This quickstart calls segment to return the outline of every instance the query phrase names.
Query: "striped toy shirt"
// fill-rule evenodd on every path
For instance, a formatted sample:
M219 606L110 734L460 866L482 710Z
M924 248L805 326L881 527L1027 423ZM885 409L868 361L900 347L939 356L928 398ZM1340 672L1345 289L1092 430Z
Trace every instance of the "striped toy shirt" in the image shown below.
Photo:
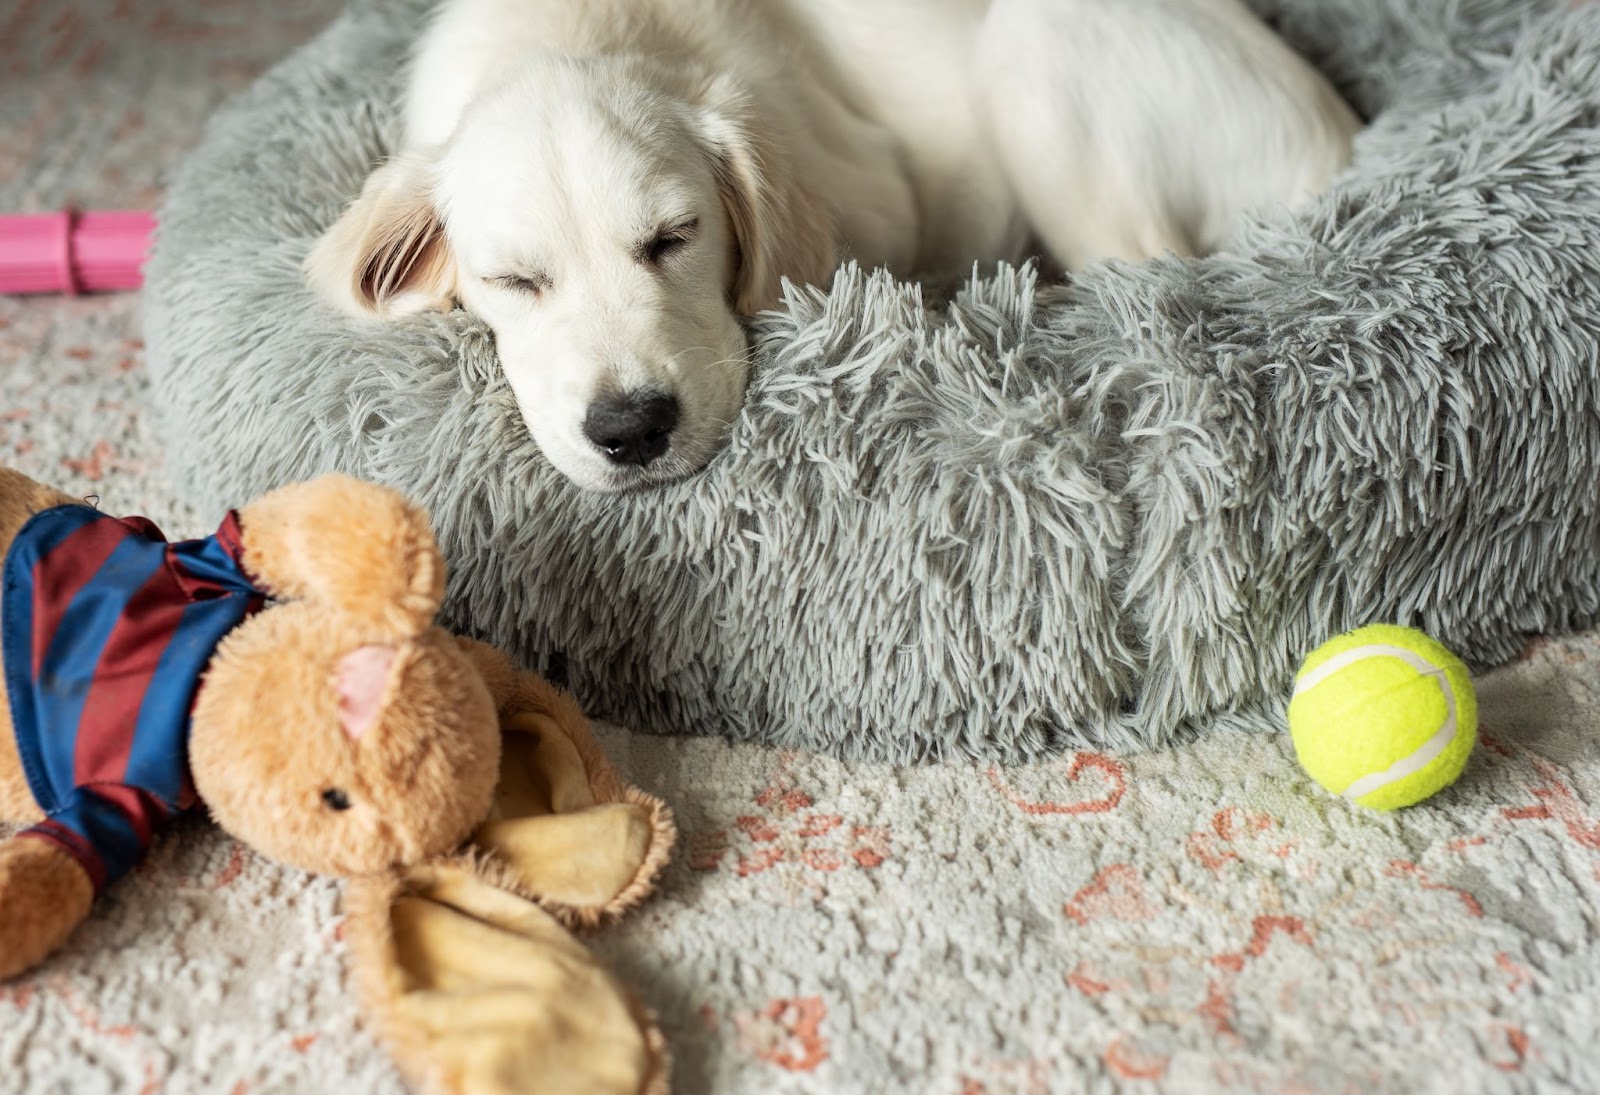
M202 672L223 636L265 601L242 567L239 521L232 512L212 537L171 544L144 518L114 519L84 505L68 504L36 513L16 536L0 573L0 658L17 746L30 790L47 819L20 835L57 844L82 864L97 890L129 871L153 840L156 827L197 801L188 768L190 712Z

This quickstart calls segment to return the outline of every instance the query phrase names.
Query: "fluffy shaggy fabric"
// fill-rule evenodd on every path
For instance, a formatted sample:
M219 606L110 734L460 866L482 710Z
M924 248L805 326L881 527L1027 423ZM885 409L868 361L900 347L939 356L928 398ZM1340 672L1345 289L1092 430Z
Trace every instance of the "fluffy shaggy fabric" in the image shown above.
M755 324L756 375L726 451L692 482L628 498L582 494L544 462L523 428L485 326L461 312L374 331L336 317L301 286L299 261L395 138L399 68L423 7L367 0L220 114L168 193L146 301L147 336L177 479L193 497L217 507L331 467L399 486L431 510L453 567L453 621L544 664L564 660L571 686L594 713L656 731L711 732L858 757L905 761L969 754L1018 760L1089 742L1121 747L1159 743L1204 724L1273 722L1297 658L1328 634L1377 619L1422 626L1480 666L1511 656L1526 635L1593 623L1600 612L1600 8L1553 0L1262 0L1257 6L1373 119L1349 173L1303 214L1261 213L1223 255L1094 270L1067 287L1041 288L1028 270L978 276L949 298L847 267L828 292L801 291Z

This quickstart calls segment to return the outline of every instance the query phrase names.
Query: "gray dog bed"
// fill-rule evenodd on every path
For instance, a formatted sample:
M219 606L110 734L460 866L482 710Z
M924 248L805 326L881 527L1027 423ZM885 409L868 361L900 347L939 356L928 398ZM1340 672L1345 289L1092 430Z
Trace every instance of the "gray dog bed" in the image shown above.
M451 621L564 675L592 712L651 731L723 734L861 758L1030 757L1085 743L1124 748L1165 742L1219 720L1274 725L1297 659L1327 635L1377 619L1421 625L1481 666L1513 655L1527 634L1593 625L1600 609L1600 365L1600 7L1557 0L1270 0L1257 6L1373 119L1350 172L1307 212L1252 222L1224 255L1091 270L1068 287L1042 287L1028 270L986 271L947 296L847 267L828 291L800 291L754 324L757 371L726 451L694 480L634 497L582 494L548 466L526 434L484 326L464 313L360 330L312 300L298 263L394 138L401 63L423 8L363 2L220 114L170 188L148 277L146 335L175 476L195 500L220 509L282 482L337 468L400 487L431 509L452 566Z

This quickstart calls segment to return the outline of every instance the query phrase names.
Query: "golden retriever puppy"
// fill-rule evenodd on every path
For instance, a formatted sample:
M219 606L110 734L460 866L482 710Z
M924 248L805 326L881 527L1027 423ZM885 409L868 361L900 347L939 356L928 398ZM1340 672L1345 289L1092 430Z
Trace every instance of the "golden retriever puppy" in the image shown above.
M500 358L531 434L555 466L584 488L614 492L686 475L709 461L742 401L749 358L741 318L777 303L782 279L823 284L843 257L908 275L1024 257L1033 237L1070 268L1101 258L1198 253L1217 243L1241 208L1294 202L1321 188L1346 160L1356 120L1319 75L1232 0L453 0L445 0L418 45L404 105L404 142L310 253L307 276L325 298L349 312L384 320L461 304L493 328Z

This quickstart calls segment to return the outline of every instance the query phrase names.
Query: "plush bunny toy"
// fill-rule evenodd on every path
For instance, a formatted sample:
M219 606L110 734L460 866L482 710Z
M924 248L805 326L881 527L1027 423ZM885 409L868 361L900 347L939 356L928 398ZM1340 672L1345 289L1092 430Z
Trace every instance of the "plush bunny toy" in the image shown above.
M7 692L0 706L0 818L30 826L0 846L0 980L25 971L52 953L87 916L96 893L130 868L168 817L202 800L226 831L270 857L314 871L355 877L347 892L350 954L363 1002L399 1065L424 1090L466 1095L540 1095L569 1092L659 1095L667 1090L668 1054L651 1014L571 935L617 916L648 896L676 838L669 809L616 774L573 700L493 648L434 627L446 571L425 516L392 491L336 475L281 489L229 515L215 536L170 545L142 518L115 519L0 467L0 664Z
M489 813L499 775L501 736L497 707L471 646L433 625L445 572L425 516L389 490L336 475L281 489L230 515L214 537L170 545L142 518L116 519L0 467L0 549L6 555L0 597L0 655L8 703L0 704L0 818L32 825L0 847L0 979L26 970L54 951L88 914L95 894L131 868L165 820L201 800L227 832L275 859L316 872L353 875L413 864L458 847Z

